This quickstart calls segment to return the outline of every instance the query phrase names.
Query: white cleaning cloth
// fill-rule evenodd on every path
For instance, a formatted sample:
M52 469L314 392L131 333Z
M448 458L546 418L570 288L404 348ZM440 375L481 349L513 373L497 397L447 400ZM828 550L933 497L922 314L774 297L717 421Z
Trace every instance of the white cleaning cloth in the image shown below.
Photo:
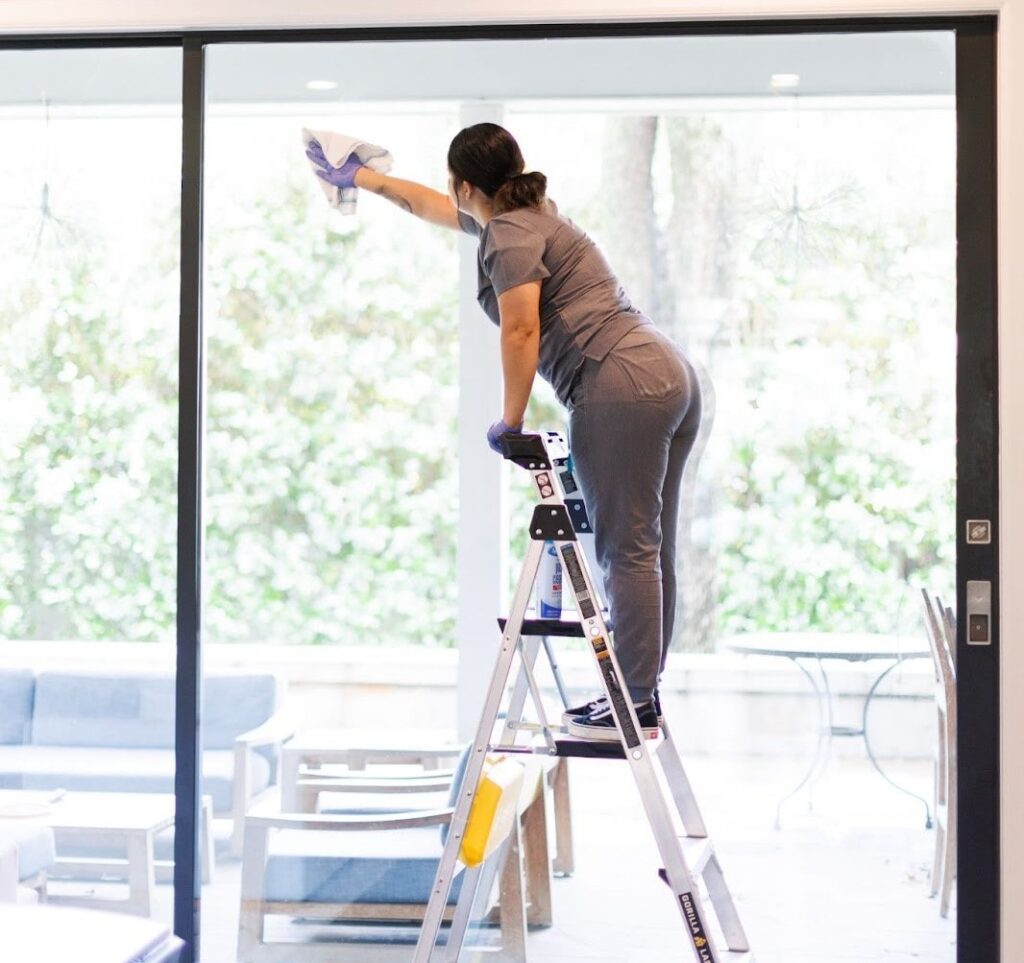
M366 166L375 171L386 174L393 166L393 158L389 151L379 146L362 141L357 138L329 131L311 131L303 127L302 134L303 145L306 149L314 139L319 142L328 161L333 167L340 167L353 153ZM356 188L339 188L318 177L319 184L332 207L344 214L354 214L356 210L356 200L358 192ZM310 160L311 169L315 172L320 169Z

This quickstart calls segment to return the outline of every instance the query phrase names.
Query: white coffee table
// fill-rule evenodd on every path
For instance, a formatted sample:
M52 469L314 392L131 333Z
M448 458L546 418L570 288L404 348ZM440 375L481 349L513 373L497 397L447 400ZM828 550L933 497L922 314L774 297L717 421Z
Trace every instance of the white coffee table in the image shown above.
M59 793L29 790L0 790L0 818L40 821L54 830L57 860L53 875L96 878L98 871L127 879L128 897L122 900L104 899L100 900L49 895L55 901L93 905L101 901L104 907L143 916L150 916L156 871L153 842L156 835L174 825L175 797L169 794L86 792ZM213 857L212 826L212 800L204 796L201 823L201 858L204 881L209 878ZM123 858L85 858L61 854L63 848L73 847L75 843L124 850Z

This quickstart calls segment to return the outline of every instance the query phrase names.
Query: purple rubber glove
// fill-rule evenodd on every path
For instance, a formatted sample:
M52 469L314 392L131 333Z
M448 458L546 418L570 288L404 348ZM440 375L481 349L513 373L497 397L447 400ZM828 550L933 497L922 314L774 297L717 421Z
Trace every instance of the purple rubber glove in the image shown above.
M503 454L498 440L501 435L507 433L517 434L522 433L523 428L522 424L514 427L506 424L502 419L490 426L487 432L487 439L489 447L497 453Z
M319 168L316 172L317 176L336 187L345 189L354 187L355 172L364 166L354 153L339 167L332 166L325 156L321 146L315 139L310 143L306 152L307 157Z

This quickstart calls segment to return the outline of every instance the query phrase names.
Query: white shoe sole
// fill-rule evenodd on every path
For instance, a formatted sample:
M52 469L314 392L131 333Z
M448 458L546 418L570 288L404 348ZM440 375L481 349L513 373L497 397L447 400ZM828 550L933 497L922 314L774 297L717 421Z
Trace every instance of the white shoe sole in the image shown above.
M597 741L620 742L621 740L617 727L596 726L592 727L569 721L566 726L569 734L582 739ZM641 727L641 737L647 739L656 739L660 733L658 727Z

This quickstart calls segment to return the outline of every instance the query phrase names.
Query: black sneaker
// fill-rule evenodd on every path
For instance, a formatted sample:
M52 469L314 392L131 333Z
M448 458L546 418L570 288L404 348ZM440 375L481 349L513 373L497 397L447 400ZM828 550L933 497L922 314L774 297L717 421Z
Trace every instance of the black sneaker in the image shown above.
M569 734L580 738L603 741L619 741L619 734L609 705L606 701L587 715L574 717L566 724ZM653 700L634 706L643 738L656 738L658 734L658 719Z
M603 695L587 703L565 710L562 715L562 726L568 726L574 717L588 715L596 709L607 705L607 697ZM657 716L658 726L662 725L664 720L660 700L660 695L657 689L653 692L653 703Z
M574 717L587 716L597 709L607 705L607 697L602 695L592 700L575 707L569 708L564 711L562 715L562 722L564 726L568 726Z

